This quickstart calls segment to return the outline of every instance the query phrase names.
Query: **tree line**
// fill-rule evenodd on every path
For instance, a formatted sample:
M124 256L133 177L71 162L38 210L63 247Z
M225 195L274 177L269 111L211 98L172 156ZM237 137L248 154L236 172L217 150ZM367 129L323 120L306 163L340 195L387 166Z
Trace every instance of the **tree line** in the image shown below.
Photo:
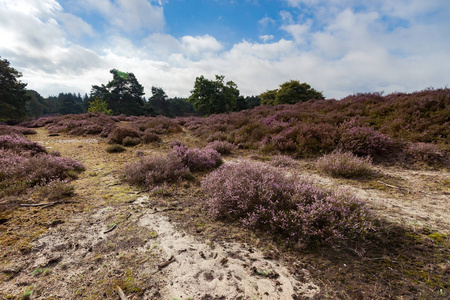
M311 99L324 99L322 93L315 90L305 83L294 80L281 84L279 89L267 91L257 96L242 96L236 84L232 81L225 82L224 75L216 75L214 80L206 79L203 75L196 78L190 97L186 98L170 98L161 87L152 87L150 96L146 100L143 86L139 82L133 73L123 72L116 69L109 70L113 77L107 84L93 85L89 95L83 95L72 93L61 93L57 96L43 97L36 91L26 89L26 83L22 83L19 78L23 75L11 66L6 59L0 59L0 122L18 122L30 117L35 118L48 115L75 114L89 112L100 112L112 115L141 115L154 116L161 115L169 117L192 115L209 115L249 109L262 105L290 104Z

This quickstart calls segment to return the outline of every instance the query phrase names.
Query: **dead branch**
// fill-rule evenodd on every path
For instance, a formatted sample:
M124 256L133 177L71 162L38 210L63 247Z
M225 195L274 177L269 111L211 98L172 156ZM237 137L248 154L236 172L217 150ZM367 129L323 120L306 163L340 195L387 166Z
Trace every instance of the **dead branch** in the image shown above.
M40 207L44 208L52 206L59 204L75 203L79 203L76 201L56 201L54 202L45 203L29 204L20 204L20 206L25 207Z
M114 224L111 228L104 232L105 234L110 232L114 230L116 228L117 224Z
M157 210L151 213L152 214L158 213L162 212L169 211L177 210L179 208L175 207L169 207L171 208L166 208L161 210Z
M393 186L395 185L388 184L379 180L376 181L379 183L384 184L384 185L395 189L402 190L403 190L411 194L411 191L405 188L401 187Z
M122 290L118 285L117 287L118 293L121 300L127 300L127 298Z
M158 264L158 270L157 270L151 274L153 275L160 271L160 270L164 268L175 261L176 260L174 256L171 256L168 260L162 263Z

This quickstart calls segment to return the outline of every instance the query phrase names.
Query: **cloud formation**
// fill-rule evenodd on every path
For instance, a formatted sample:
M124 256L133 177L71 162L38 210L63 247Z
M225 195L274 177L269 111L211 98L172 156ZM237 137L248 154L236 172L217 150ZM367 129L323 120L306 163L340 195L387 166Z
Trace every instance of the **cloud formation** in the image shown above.
M67 0L64 7L57 0L0 0L0 54L24 74L23 81L29 83L28 87L36 90L46 96L63 92L89 92L93 84L105 83L111 79L110 69L115 68L134 73L149 94L152 86L162 87L169 96L188 96L196 77L202 75L213 79L215 74L225 75L227 80L234 80L244 95L256 95L267 90L276 88L283 82L294 79L309 83L328 97L340 98L355 92L383 91L387 92L419 90L430 86L441 87L448 85L448 75L450 63L450 38L447 32L450 27L450 2L443 0L401 0L397 1L381 0L368 1L344 0L285 0L285 6L280 8L277 15L266 16L256 21L255 27L258 31L254 39L244 37L231 44L219 40L206 30L201 34L176 34L167 29L163 1L131 0Z

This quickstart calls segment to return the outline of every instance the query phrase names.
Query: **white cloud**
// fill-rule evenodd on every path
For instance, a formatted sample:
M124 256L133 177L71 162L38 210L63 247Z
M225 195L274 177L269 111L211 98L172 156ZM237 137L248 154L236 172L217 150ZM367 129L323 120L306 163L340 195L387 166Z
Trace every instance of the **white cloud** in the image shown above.
M260 35L259 37L263 42L267 42L274 39L274 36L272 35Z
M183 36L181 39L181 48L186 55L192 57L198 57L202 55L212 54L221 50L223 47L220 42L219 42L213 37L209 35L205 35L203 36Z
M108 22L115 30L128 32L141 31L157 32L162 30L165 25L164 13L162 7L152 5L150 1L146 0L81 0L77 2L78 7L82 8L89 11L100 13L106 22Z

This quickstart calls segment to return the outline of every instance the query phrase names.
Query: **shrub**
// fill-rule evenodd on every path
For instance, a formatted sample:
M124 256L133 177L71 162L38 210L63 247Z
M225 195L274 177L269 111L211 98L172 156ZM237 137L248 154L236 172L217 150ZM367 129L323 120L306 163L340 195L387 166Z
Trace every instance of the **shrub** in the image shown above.
M404 152L407 156L407 161L413 160L412 163L422 163L426 164L430 166L434 166L449 165L449 159L448 155L437 146L438 145L428 143L424 143L418 142L420 143L411 143L404 148Z
M150 132L145 132L143 135L143 140L145 144L148 144L154 142L160 142L161 140L160 136L158 134Z
M38 126L43 124L47 124L47 128L50 134L65 133L72 135L98 134L103 137L107 137L116 126L113 117L102 114L87 113L85 114L69 115L59 116L61 117L47 118L42 120L38 119L34 125Z
M217 170L207 175L202 181L202 187L209 195L208 205L210 213L216 218L236 220L249 227L261 230L285 238L290 244L300 241L306 244L323 243L333 243L346 240L351 241L361 240L373 233L376 220L367 208L356 198L338 191L320 189L305 180L298 181L292 177L287 177L273 168L262 165L253 165L249 163L237 163L223 166Z
M200 149L196 148L190 149L184 146L173 146L173 152L176 156L180 158L183 163L192 171L196 171L209 170L219 166L222 162L220 154L216 150L208 148L204 149Z
M355 124L354 120L343 123L340 128L342 129L339 146L343 151L350 151L359 156L363 156L372 155L370 156L379 155L385 156L394 148L394 142L387 136L377 131L370 127L360 126Z
M147 187L151 187L158 184L166 182L175 182L180 180L189 174L189 169L184 164L179 157L172 154L165 156L158 156L154 157L148 156L142 158L138 161L129 163L123 166L122 176L125 181L131 184Z
M108 146L106 149L106 151L109 153L118 153L126 151L126 147L125 149L122 145L116 144L115 144Z
M0 135L9 135L13 134L24 135L32 135L37 133L36 131L30 128L19 126L0 125Z
M127 136L123 139L122 144L125 146L133 146L137 145L141 143L141 139L139 138L135 138Z
M174 148L176 146L183 146L184 148L184 143L181 141L177 139L172 139L174 140L171 140L168 144L170 148Z
M0 138L0 149L6 150L10 150L16 153L21 154L19 153L26 154L33 156L40 153L46 153L46 148L36 142L32 142L28 140L23 136L19 135L2 135Z
M206 148L212 149L215 150L222 155L229 154L234 150L236 149L236 146L226 141L221 141L215 140L207 145Z
M298 164L296 160L288 156L281 155L278 155L274 156L270 163L272 166L277 167L294 167Z
M364 158L357 157L350 152L343 152L338 150L330 154L325 155L318 159L317 164L317 168L324 173L336 177L353 178L367 176L373 172L372 167L372 160L369 156Z
M115 128L108 137L108 143L113 144L122 144L124 139L127 137L135 138L139 138L140 140L140 134L137 130L130 128L120 127Z

